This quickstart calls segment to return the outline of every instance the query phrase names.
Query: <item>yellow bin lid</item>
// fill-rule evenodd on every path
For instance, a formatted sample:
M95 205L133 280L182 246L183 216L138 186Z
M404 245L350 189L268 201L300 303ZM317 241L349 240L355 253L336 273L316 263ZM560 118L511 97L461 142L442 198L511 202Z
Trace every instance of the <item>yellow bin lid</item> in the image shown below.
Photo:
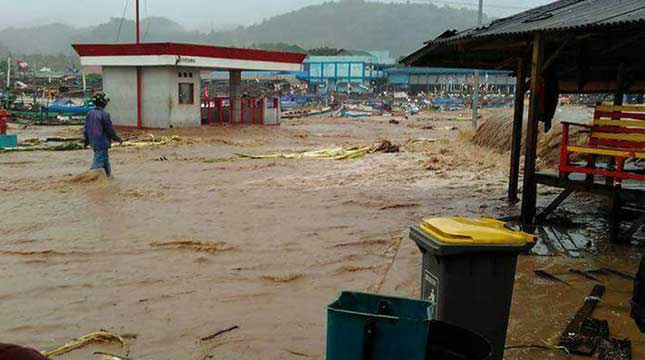
M524 246L536 242L536 236L519 231L515 231L507 229L504 222L489 218L471 219L455 217L446 217L444 218L434 218L424 219L423 223L420 227L423 232L437 241L452 245L501 245Z

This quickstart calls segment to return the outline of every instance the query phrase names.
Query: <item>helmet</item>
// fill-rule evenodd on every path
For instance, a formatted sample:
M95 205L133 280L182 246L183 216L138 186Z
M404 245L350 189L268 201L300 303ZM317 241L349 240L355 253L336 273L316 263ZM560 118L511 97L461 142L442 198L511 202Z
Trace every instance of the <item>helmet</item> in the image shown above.
M105 107L106 107L110 100L106 93L101 92L97 92L92 98L92 102L93 102L95 106L104 108Z

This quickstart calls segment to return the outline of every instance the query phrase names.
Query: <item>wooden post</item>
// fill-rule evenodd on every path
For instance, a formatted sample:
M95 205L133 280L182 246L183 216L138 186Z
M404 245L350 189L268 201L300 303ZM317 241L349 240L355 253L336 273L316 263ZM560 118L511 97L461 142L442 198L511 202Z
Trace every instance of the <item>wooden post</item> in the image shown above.
M621 62L618 66L617 71L616 86L614 94L613 106L622 106L625 93L625 65ZM613 157L610 157L608 165L608 169L613 169L616 165ZM614 178L606 177L605 180L607 186L613 186ZM615 120L619 120L619 118L615 118Z
M528 225L532 224L536 214L537 194L537 184L535 176L536 171L538 124L541 110L543 83L542 68L544 60L544 42L542 33L535 33L533 41L530 82L530 90L531 94L529 108L527 129L525 145L526 146L522 202L522 211L521 218L523 224Z
M519 58L516 79L515 94L514 113L513 130L511 152L511 159L508 194L509 201L514 202L518 202L518 190L521 150L521 144L523 121L525 90L526 67L524 58Z
M614 95L614 106L623 106L623 100L625 93L625 64L621 62L618 67L617 74L617 78L616 87Z
M619 191L615 191L610 195L609 202L609 219L608 219L610 231L610 242L617 243L628 240L620 238L620 228L622 203ZM625 64L621 62L618 67L617 72L616 86L614 94L614 100L613 104L616 106L622 106L625 93ZM606 184L609 186L614 186L614 178L606 177ZM610 169L615 168L616 164L614 159L612 156L608 165Z

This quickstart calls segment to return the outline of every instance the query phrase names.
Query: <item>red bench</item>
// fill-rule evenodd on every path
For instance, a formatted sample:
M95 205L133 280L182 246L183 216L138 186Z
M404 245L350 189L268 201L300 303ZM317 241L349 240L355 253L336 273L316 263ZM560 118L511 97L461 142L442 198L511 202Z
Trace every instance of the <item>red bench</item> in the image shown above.
M645 106L613 106L597 105L595 111L593 124L584 124L568 122L562 122L562 139L560 151L560 164L559 171L561 177L566 177L572 173L582 173L592 176L596 175L614 179L614 186L620 186L623 179L628 179L645 181L645 174L625 170L625 162L629 159L645 159ZM588 143L583 145L570 144L570 126L580 126L588 129L589 137ZM615 159L615 169L607 169L596 166L596 159L599 155ZM571 154L583 154L587 160L587 164L583 166L577 166L571 163Z

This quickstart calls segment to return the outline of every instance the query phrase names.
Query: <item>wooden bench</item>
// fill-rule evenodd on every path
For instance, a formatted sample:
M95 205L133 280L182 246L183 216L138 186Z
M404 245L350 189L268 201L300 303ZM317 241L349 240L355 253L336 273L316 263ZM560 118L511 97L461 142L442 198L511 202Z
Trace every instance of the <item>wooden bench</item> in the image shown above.
M625 162L629 159L645 159L645 106L612 106L598 105L595 109L593 124L584 124L569 122L562 122L562 139L560 151L560 161L559 172L561 177L567 177L572 173L582 173L592 177L596 175L614 179L614 186L621 186L623 179L628 179L645 181L645 174L632 171L625 171ZM570 126L586 127L589 134L589 143L582 145L570 144ZM615 160L615 168L601 168L596 166L596 159L600 156L608 157ZM571 154L584 154L588 163L584 166L577 166L571 163Z

